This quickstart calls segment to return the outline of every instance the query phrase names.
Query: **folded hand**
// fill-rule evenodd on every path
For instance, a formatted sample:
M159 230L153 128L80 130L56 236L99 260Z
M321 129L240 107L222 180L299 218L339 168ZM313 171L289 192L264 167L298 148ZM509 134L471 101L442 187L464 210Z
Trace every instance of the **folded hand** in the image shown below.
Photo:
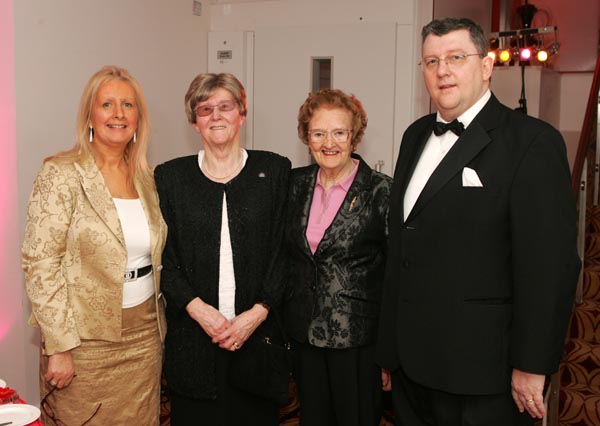
M191 318L195 320L206 333L206 334L212 338L222 333L230 327L230 323L217 309L201 300L200 298L196 297L186 307L186 309Z
M260 304L255 304L252 308L236 316L231 322L231 326L226 330L224 332L213 338L213 343L218 343L221 348L231 351L234 351L240 348L252 334L261 323L267 318L268 310Z

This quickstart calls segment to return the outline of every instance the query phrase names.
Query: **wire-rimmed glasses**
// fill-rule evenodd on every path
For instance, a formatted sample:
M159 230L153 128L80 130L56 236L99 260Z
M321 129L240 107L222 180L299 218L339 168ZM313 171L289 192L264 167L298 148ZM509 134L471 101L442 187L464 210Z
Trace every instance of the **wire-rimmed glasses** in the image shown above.
M216 108L220 112L226 112L231 111L235 108L237 104L235 100L227 100L215 105L204 104L196 107L195 112L197 116L201 117L210 116Z
M448 67L456 67L460 66L465 63L468 57L473 56L478 56L482 58L486 56L479 53L472 54L452 54L445 57L428 56L423 58L418 64L425 70L430 71L436 70L442 60Z
M319 129L308 130L309 141L315 143L322 143L326 140L328 136L334 141L338 143L343 143L349 141L352 130L350 129L334 129L330 131L323 130Z

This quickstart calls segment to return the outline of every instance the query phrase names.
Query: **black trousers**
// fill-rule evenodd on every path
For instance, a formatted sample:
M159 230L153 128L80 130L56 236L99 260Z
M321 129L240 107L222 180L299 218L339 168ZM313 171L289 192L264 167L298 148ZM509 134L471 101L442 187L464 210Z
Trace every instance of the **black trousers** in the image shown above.
M216 358L217 398L213 400L195 399L173 393L171 395L171 426L193 426L197 425L224 426L277 426L279 422L279 407L274 403L239 390L230 386L227 379L227 374L231 353L224 350L218 350Z
M526 411L520 414L509 390L505 393L493 395L457 395L425 387L411 380L400 369L392 374L392 397L396 418L395 426L533 426L535 421Z
M297 385L300 404L300 426L375 426L379 424L382 411L381 370L374 362L374 346L343 349L318 348L307 343L294 343L295 362L294 367L294 377Z

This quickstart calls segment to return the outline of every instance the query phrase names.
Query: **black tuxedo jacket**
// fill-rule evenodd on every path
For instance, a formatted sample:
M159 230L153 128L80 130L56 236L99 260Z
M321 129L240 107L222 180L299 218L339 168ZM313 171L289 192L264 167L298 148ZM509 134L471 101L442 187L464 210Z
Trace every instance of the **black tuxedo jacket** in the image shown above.
M404 134L390 198L390 238L378 343L378 357L382 366L392 370L401 367L412 380L429 387L459 394L487 394L505 392L510 386L511 370L515 368L534 373L549 374L556 371L562 354L580 263L576 250L576 214L565 147L561 135L548 124L505 107L493 96L450 150L429 179L407 219L403 221L403 201L405 190L436 119L435 114L425 116L411 125ZM475 170L483 187L463 186L462 174L465 167Z

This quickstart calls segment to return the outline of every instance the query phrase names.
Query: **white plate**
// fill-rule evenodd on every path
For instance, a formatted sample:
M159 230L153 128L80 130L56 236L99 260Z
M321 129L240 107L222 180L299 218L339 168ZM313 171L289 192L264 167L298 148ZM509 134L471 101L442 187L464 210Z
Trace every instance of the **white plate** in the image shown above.
M0 388L2 388L6 387L6 382L4 380L0 379Z
M24 426L38 419L41 413L37 407L25 404L6 404L4 405L0 405L0 424L7 422L12 422L11 426Z

